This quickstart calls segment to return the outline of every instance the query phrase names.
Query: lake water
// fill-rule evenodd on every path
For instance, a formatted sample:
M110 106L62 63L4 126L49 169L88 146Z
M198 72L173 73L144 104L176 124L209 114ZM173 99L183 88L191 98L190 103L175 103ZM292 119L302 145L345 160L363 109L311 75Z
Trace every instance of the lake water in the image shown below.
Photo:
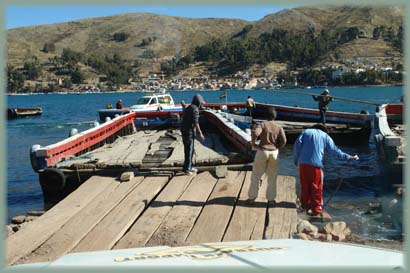
M75 128L82 131L92 127L94 122L98 120L97 110L103 108L110 103L114 105L118 99L122 99L124 107L134 104L145 93L128 92L126 93L57 94L7 96L7 107L42 107L43 115L34 117L11 120L7 120L7 204L8 222L12 216L24 214L29 210L43 210L42 192L38 180L38 175L31 168L29 156L30 147L35 144L45 146L61 140L67 137L71 128ZM392 194L384 186L389 183L398 184L402 181L384 181L379 168L375 146L372 135L368 145L357 147L339 147L345 152L359 155L361 161L350 164L333 157L325 159L324 203L332 195L339 181L343 178L343 184L325 209L331 213L334 221L346 221L354 233L361 235L362 237L394 239L400 236L401 232L393 223L391 216L388 212L372 212L374 204L388 201ZM312 108L316 108L317 104L310 96L280 93L274 91L260 90L227 90L227 98L228 102L244 102L249 94L258 102ZM329 88L332 96L376 103L398 102L403 92L403 87L359 87L355 88ZM330 110L360 113L363 109L374 114L376 106L372 105L351 102L340 100L334 100L330 105ZM188 91L180 92L176 91L171 93L177 103L182 99L189 103L194 94L198 93L202 94L206 102L224 102L219 97L222 91ZM280 157L279 174L297 176L297 170L293 164L292 151L292 145L288 145L281 152ZM320 94L322 89L292 89L291 91Z

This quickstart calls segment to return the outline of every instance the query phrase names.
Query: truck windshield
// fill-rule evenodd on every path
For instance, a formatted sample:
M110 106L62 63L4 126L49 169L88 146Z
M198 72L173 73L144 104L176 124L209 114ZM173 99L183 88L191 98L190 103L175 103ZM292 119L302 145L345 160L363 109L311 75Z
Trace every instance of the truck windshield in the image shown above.
M137 100L137 105L144 105L148 104L148 102L152 99L149 97L142 97Z

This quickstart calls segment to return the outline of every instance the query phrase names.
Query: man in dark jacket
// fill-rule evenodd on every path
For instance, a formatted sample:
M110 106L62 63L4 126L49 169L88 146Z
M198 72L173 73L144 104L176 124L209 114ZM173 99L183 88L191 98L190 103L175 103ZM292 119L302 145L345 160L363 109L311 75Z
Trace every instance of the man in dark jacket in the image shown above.
M328 104L334 99L328 94L330 93L328 89L324 89L324 91L318 96L312 96L315 101L318 101L318 108L320 112L320 122L324 124L326 122L326 118L325 116L328 109Z
M185 158L184 162L183 171L187 174L192 174L197 172L197 169L193 168L193 162L192 162L194 150L194 142L196 134L198 132L200 141L206 140L203 134L199 125L199 108L204 102L203 98L199 93L193 96L192 101L190 105L184 109L181 130L184 147L184 154Z

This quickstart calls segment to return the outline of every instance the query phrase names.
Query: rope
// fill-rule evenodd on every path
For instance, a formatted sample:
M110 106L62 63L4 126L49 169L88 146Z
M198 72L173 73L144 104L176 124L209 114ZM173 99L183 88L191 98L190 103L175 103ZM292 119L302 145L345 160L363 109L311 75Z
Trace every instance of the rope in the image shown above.
M338 184L334 192L329 196L328 200L324 203L323 207L325 207L330 201L339 190L344 180L344 178L342 175L339 180ZM348 170L350 170L352 165L351 164L349 160L349 166ZM348 171L347 173L349 173Z
M78 165L76 165L76 171L79 184L81 184L81 180L78 168Z
M369 102L353 99L344 98L332 96L331 97L338 100L342 100L351 102L355 102L365 104L378 106L381 104L377 103ZM321 95L310 93L301 92L295 91L289 91L275 90L274 92L286 93L291 94L297 94L309 96L315 96L319 97L323 95Z

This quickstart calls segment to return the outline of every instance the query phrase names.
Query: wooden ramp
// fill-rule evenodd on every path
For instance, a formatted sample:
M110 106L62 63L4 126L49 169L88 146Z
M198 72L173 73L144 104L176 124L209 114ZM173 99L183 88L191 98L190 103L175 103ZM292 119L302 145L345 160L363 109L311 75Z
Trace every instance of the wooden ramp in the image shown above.
M290 238L297 225L295 177L278 176L278 193L276 206L268 205L265 195L266 181L263 182L254 206L245 204L249 187L251 172L241 171L229 171L226 177L218 179L208 172L204 172L191 176L179 174L174 175L138 176L127 182L120 182L118 178L94 176L85 182L75 191L36 220L25 224L21 229L7 239L7 265L48 261L54 260L67 253L163 245L174 246L191 245L200 243L245 240L257 240L275 238Z

